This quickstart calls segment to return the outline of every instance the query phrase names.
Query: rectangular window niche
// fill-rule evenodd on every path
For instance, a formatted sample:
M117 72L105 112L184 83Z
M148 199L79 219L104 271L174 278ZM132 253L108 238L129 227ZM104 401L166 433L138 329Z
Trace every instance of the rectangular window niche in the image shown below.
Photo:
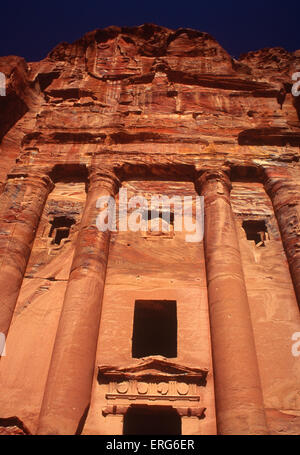
M169 358L173 358L177 357L177 318L176 301L172 300L135 300L133 332L132 343L132 358L140 358L155 355L160 355Z

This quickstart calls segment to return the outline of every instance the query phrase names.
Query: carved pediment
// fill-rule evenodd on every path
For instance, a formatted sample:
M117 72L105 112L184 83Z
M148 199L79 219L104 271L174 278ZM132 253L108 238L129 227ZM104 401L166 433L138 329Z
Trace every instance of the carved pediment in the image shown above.
M161 356L152 356L150 357L142 358L139 363L135 363L134 365L123 367L117 367L106 365L100 365L98 368L98 379L105 378L109 380L132 379L153 379L157 378L159 379L178 380L183 379L187 382L205 382L207 377L208 369L204 368L189 367L175 362Z

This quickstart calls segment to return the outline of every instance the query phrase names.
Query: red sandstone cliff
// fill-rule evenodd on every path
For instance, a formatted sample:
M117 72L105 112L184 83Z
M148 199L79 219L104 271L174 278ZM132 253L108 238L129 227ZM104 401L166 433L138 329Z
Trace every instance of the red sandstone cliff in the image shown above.
M0 203L2 274L16 280L14 290L16 303L6 349L14 354L1 359L0 433L36 433L51 359L63 306L82 215L85 206L88 171L96 165L115 172L130 194L160 192L171 194L194 194L193 182L201 171L221 169L229 174L233 182L231 201L235 218L225 225L231 230L230 242L236 242L235 223L242 258L233 265L239 268L238 281L245 279L248 298L242 290L244 304L249 303L265 410L269 431L274 434L295 434L300 431L299 360L290 356L290 336L300 328L299 314L295 293L297 289L299 217L299 191L300 99L291 94L292 74L300 69L300 51L291 53L280 48L264 49L246 54L235 60L209 34L187 29L172 30L154 25L145 25L138 27L113 27L88 33L73 44L61 43L42 61L27 63L19 57L0 57L0 70L7 76L7 97L0 97L0 181L3 188ZM182 331L178 361L191 367L203 366L209 370L208 383L203 399L208 409L200 431L195 420L191 431L209 434L216 432L216 425L208 311L204 246L183 245L179 235L171 245L165 238L156 242L124 233L111 239L98 347L95 364L130 365L130 321L126 311L137 296L178 300ZM94 376L91 406L84 431L97 433L110 430L97 427L99 408L104 409L104 400ZM270 237L260 249L247 237L243 222L265 221ZM272 180L283 177L287 182L287 189L275 192ZM60 227L69 232L66 237L57 239ZM81 242L93 249L92 235ZM9 286L4 283L2 294L11 297ZM228 207L220 205L220 213L227 214ZM87 292L81 298L86 302L89 296ZM77 378L69 377L70 385ZM232 358L226 364L230 370Z
M222 144L299 146L299 107L290 92L292 82L291 77L300 64L299 51L290 53L281 48L267 49L246 54L235 60L208 34L188 29L171 30L153 25L146 25L138 27L126 28L113 27L88 33L73 44L61 43L43 61L26 64L22 59L15 57L1 57L0 70L8 76L8 96L1 98L1 115L6 117L1 120L2 156L8 156L2 163L2 182L18 154L18 147L22 144L26 150L37 145L57 142L64 143L91 143L109 146L115 144L130 144L142 141L168 143Z

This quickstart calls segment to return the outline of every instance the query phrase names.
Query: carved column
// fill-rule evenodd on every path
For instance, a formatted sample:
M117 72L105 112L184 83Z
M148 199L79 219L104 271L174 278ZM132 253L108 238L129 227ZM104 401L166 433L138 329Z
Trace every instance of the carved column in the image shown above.
M1 206L0 213L0 287L1 291L0 300L0 332L7 334L11 321L30 254L35 235L43 209L49 193L53 189L53 184L51 180L47 175L25 174L10 174L4 190L1 196L0 201Z
M275 214L281 234L283 244L286 254L298 304L300 308L300 192L300 187L295 184L291 177L285 169L274 168L265 169L265 188L272 202Z
M110 240L110 230L100 232L96 225L96 218L100 211L96 207L97 199L102 196L115 196L119 187L117 178L111 172L93 171L91 174L86 203L77 240L69 278L58 328L40 415L38 434L75 434L78 427L87 410L90 398L93 377L101 310Z
M204 198L205 214L205 221L204 242L211 332L218 433L226 435L233 434L267 434L265 418L263 400L250 313L233 213L230 203L231 182L225 173L216 171L206 171L196 182L196 187Z

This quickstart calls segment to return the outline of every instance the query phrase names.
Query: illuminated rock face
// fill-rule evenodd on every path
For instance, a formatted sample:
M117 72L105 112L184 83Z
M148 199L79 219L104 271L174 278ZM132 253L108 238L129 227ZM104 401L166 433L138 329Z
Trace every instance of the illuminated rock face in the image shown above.
M235 61L210 35L187 29L172 30L152 25L130 28L111 27L91 32L73 44L61 43L41 62L27 63L19 57L0 57L0 69L7 77L6 97L0 97L1 182L0 211L1 294L0 331L7 334L6 355L1 358L0 434L129 434L150 431L166 434L300 434L300 360L297 334L300 330L300 269L299 98L291 94L293 73L300 71L300 54L277 48L251 52ZM141 195L149 201L152 195L204 197L204 241L187 243L188 226L177 232L170 217L170 233L128 230L98 231L96 200L101 196L121 197L120 189L127 190L127 197Z

